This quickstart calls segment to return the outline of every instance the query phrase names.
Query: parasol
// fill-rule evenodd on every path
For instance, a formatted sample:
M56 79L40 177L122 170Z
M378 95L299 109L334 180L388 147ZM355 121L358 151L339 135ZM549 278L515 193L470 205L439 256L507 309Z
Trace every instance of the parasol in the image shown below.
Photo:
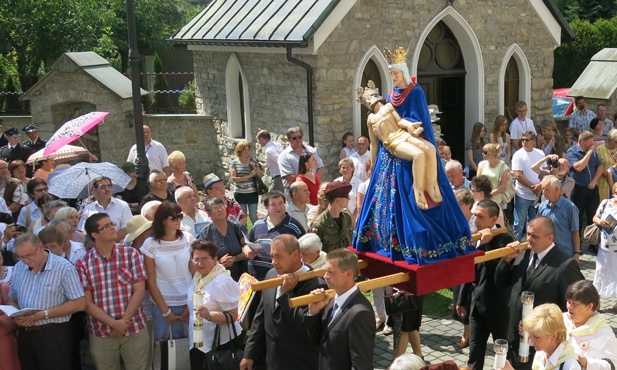
M46 157L51 154L82 136L85 133L101 122L110 112L90 112L69 121L63 124L46 143L42 157Z

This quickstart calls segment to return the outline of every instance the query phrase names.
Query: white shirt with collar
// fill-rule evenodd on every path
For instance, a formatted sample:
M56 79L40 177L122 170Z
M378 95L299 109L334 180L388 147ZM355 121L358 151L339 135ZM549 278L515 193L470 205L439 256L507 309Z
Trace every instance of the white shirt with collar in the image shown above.
M272 177L280 176L280 172L278 162L278 158L284 149L280 143L272 141L270 141L264 146L265 150L265 162L267 166Z
M354 286L340 296L337 294L334 299L334 303L332 307L334 308L334 304L338 306L336 311L332 313L332 319L330 319L330 323L332 321L338 316L342 313L342 307L347 300L357 291L360 289L354 283Z
M369 149L363 154L361 155L357 152L352 154L350 157L354 164L354 177L356 177L362 181L366 181L369 177L365 170L365 165L367 160L371 158L371 153Z
M86 254L86 250L83 244L78 242L72 241L73 240L70 241L71 247L71 251L70 256L68 260L73 264L74 264L78 261L77 260L84 256Z
M312 217L317 207L307 203L304 211L300 210L291 200L286 207L287 213L293 218L300 222L304 228L305 231L308 231L308 222Z
M148 165L151 170L157 169L158 170L163 171L163 168L168 167L168 154L164 146L159 142L155 140L151 140L149 144L145 145L146 156L148 160ZM136 144L131 147L128 155L127 162L135 163L137 158L137 149Z
M116 224L116 232L126 227L126 224L128 220L132 215L129 205L125 201L112 197L107 208L103 207L97 200L89 204L83 209L81 218L77 228L79 231L83 231L85 222L90 215L98 213L107 213L112 221Z
M188 232L194 237L196 237L196 232L195 225L208 222L211 222L211 220L207 213L196 208L195 213L195 217L194 221L190 216L183 212L184 217L181 224L182 226L182 230Z
M542 252L537 254L537 259L536 264L535 266L531 266L532 262L533 262L533 258L531 258L530 257L529 268L534 268L534 269L538 267L541 261L555 245L553 242L547 249ZM535 252L532 252L532 257L533 257L533 253Z

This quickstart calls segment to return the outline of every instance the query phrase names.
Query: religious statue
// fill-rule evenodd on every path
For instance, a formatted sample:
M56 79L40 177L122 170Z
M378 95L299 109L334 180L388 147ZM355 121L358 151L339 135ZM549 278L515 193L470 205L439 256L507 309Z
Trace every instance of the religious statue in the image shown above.
M373 158L373 170L361 212L358 216L352 244L359 251L373 251L389 257L393 260L404 260L411 264L433 263L456 257L473 251L468 224L458 204L435 149L435 140L430 116L423 91L410 77L406 61L407 52L399 47L393 53L386 49L384 53L389 61L389 68L394 84L386 102L371 81L366 88L358 88L358 100L367 105L372 112L367 122L371 139L371 151Z

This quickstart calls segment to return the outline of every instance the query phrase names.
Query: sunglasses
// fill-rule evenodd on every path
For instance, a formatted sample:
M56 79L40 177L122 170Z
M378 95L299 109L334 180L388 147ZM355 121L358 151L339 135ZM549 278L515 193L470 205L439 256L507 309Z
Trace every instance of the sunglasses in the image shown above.
M167 219L174 221L183 220L184 216L182 213L179 214L167 216Z
M99 185L98 188L99 189L101 190L112 189L113 186L110 184L106 185Z
M521 140L527 142L535 140L532 138L521 138Z
M301 135L297 136L295 136L291 137L291 140L298 140L303 138L303 136Z

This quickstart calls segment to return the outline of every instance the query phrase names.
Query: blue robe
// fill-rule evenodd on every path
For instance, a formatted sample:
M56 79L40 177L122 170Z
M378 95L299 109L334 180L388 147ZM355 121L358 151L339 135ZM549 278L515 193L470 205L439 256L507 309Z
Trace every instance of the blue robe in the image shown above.
M416 203L413 189L412 162L398 158L386 150L380 140L379 150L361 211L358 217L352 245L359 251L374 251L395 260L405 259L407 263L421 265L438 262L475 251L471 242L468 223L458 204L437 153L437 173L428 172L428 176L436 176L443 200L437 205L425 210L420 209ZM394 107L401 117L412 122L422 122L423 137L435 146L435 139L425 97L421 88L417 84L410 92L405 101L398 107ZM404 91L395 87L399 94Z

